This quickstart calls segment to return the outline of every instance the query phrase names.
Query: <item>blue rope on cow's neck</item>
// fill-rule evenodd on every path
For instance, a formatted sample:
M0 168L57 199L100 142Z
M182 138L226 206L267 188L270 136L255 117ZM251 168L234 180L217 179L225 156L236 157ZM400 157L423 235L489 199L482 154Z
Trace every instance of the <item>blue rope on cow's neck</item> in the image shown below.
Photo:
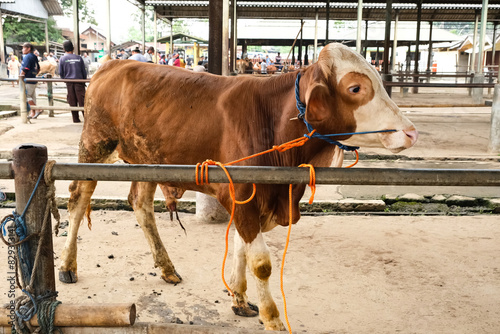
M329 143L337 146L341 149L348 151L354 151L360 148L358 147L350 146L342 144L328 137L362 134L376 133L385 132L396 132L396 130L380 130L378 131L374 131L356 132L335 134L331 134L323 135L316 132L311 135L306 134L303 136L310 138L316 138L321 139ZM311 124L306 121L305 115L306 109L306 105L300 100L299 85L301 74L299 71L295 83L295 88L296 106L299 111L298 118L302 120L305 124L309 133L314 130Z

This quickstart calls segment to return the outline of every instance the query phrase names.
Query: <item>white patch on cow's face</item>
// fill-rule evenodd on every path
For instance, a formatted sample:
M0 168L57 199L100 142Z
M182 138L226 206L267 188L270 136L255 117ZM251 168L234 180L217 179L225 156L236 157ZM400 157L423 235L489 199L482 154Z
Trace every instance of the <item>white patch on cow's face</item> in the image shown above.
M352 89L356 84L355 78L368 78L369 80L363 79L359 84L370 85L369 90L373 89L373 97L352 111L356 124L356 132L384 130L398 130L394 132L372 134L354 135L346 140L342 140L341 143L349 146L384 147L395 153L413 146L417 139L418 133L410 120L402 114L398 107L390 98L385 90L380 76L376 71L362 56L343 45L334 43L326 46L318 62L325 76L335 72L338 89L343 90L336 93L340 95L353 93ZM349 79L352 84L345 84ZM363 76L355 75L362 74Z

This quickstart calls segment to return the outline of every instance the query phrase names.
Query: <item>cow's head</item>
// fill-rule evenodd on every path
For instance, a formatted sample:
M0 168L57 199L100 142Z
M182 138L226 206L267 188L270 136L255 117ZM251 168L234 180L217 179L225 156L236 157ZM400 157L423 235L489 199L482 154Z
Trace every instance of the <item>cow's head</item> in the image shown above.
M332 138L346 145L366 147L385 147L393 152L397 152L410 147L417 141L418 133L411 121L404 116L396 105L389 97L385 90L380 76L372 66L357 53L342 44L333 43L326 46L320 53L317 63L310 67L305 71L306 87L305 97L306 107L306 119L319 133L324 134L388 130L393 129L397 132L392 132L336 137Z

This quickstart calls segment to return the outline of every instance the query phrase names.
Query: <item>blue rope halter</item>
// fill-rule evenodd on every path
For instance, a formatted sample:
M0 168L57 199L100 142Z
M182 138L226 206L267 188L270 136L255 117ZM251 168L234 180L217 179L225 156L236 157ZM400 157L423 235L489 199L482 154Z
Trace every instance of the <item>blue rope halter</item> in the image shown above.
M360 148L358 147L350 146L341 144L341 143L330 138L329 137L341 136L361 134L377 133L386 132L396 132L396 130L380 130L378 131L352 132L353 133L326 134L328 135L319 134L317 131L311 135L306 134L303 136L310 138L316 138L321 139L329 143L337 146L341 149L348 151L354 151ZM299 85L301 74L299 71L295 83L295 90L296 106L299 111L298 118L302 120L305 124L309 133L314 130L311 124L306 121L305 115L306 109L306 105L300 100Z

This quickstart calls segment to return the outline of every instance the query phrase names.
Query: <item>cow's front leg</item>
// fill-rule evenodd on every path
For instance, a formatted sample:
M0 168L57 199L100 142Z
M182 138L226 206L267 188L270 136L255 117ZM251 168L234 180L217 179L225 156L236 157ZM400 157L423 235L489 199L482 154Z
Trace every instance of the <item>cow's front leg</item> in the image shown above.
M98 181L73 181L70 185L69 189L71 193L68 203L69 216L69 230L65 245L61 255L61 264L59 268L59 281L66 283L77 283L77 243L78 231L85 212L90 203L91 197Z
M233 304L232 309L235 314L240 316L249 317L257 316L259 313L257 306L249 302L246 293L247 288L246 269L247 264L245 244L236 229L234 239L234 250L233 265L229 284L231 289L234 294L233 299Z
M182 278L175 270L174 266L171 261L163 244L159 235L155 221L154 212L154 196L156 188L156 183L150 182L133 182L131 188L128 200L134 210L137 220L141 226L152 251L155 267L159 267L162 271L162 277L166 282L175 284L181 282Z
M250 271L255 277L257 284L257 290L259 297L259 303L260 319L263 323L266 330L285 330L285 327L279 317L279 312L270 292L269 283L269 279L271 274L272 268L269 249L265 243L262 233L260 231L255 239L245 245L246 250L246 257Z

